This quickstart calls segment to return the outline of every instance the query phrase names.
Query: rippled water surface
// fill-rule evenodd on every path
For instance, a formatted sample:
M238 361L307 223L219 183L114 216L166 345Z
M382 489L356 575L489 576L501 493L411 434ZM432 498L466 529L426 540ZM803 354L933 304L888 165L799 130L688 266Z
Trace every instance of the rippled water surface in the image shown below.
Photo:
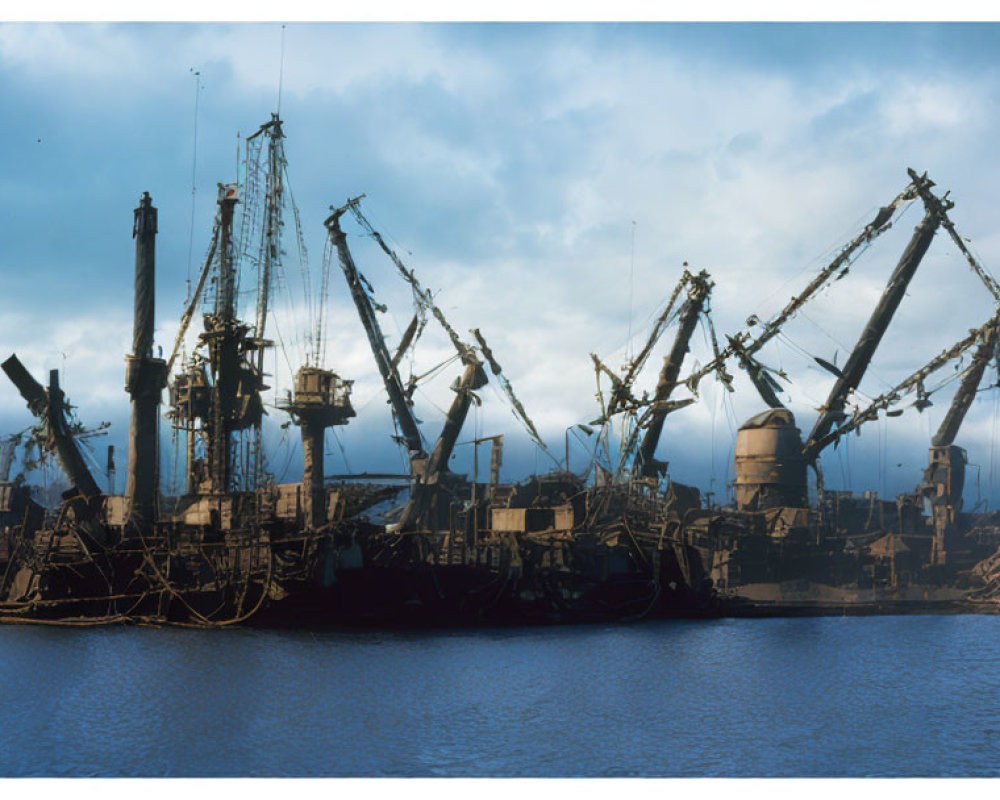
M929 616L907 617L705 621L442 633L337 633L0 627L0 776L597 776L865 776L1000 775L1000 616Z

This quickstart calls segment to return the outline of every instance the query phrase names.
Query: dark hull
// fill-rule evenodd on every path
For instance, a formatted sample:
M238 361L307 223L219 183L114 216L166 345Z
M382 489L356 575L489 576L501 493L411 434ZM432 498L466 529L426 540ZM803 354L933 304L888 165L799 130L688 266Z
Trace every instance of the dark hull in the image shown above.
M527 581L503 577L473 565L425 566L408 567L365 567L338 571L335 585L296 593L259 611L252 624L271 627L434 628L594 623L636 620L649 617L701 617L718 615L716 606L683 592L663 591L645 577L627 574L593 582L577 575L563 574Z

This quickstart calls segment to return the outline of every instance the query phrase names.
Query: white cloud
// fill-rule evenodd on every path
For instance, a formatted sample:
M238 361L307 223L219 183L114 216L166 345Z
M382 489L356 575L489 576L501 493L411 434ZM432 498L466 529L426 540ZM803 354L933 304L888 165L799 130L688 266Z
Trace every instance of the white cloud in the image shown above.
M600 30L545 29L532 38L480 29L361 25L287 28L283 107L289 117L291 176L306 219L319 216L333 195L371 191L370 201L425 284L436 290L456 328L481 327L526 406L558 451L566 425L596 417L591 350L620 363L631 311L636 340L680 277L682 260L709 270L717 283L712 304L719 335L739 329L748 314L772 314L906 182L905 167L927 168L960 201L952 216L989 265L1000 257L1000 238L990 235L995 198L991 177L994 77L945 70L925 81L905 63L858 62L817 82L791 69L764 69L746 58L724 61L641 42L612 49ZM276 94L280 29L277 25L146 28L107 26L6 26L0 27L0 62L5 72L38 81L52 115L88 100L86 86L99 84L113 114L189 116L188 66L204 66L212 98L202 109L214 133L266 115L260 106ZM989 302L943 235L932 249L862 389L871 395L903 377L989 315ZM850 274L789 325L787 338L813 355L845 358L920 214L916 208ZM35 346L8 313L4 340L28 353L39 370L58 348L67 353L69 379L87 363L88 386L66 388L83 413L127 402L121 388L126 341L109 343L100 333L108 318L88 312L78 319L71 312ZM355 397L368 416L358 430L390 427L370 354L334 264L328 349L330 365L356 382ZM725 464L733 427L760 406L751 387L738 376L739 394L728 400L706 381L701 402L670 419L663 451L678 465L680 442L716 440L716 465ZM831 378L785 342L764 350L765 361L788 367L800 426L807 432ZM407 295L385 263L358 241L359 263L397 314L385 329L396 340L410 313ZM436 432L434 406L447 405L453 368L429 388L419 411ZM479 422L521 436L507 409L488 394ZM202 175L230 168L230 143L203 142ZM449 354L449 345L429 334L417 366L424 370ZM179 202L189 188L174 163L162 179ZM911 426L909 411L898 426L900 441L925 442L924 425ZM130 133L102 131L109 161L124 147ZM136 89L156 86L163 109L138 104ZM306 233L316 262L324 232L312 221ZM976 406L967 430L980 432L990 409ZM650 361L643 387L651 389L665 344ZM287 339L304 321L287 316L278 324ZM115 328L128 331L128 306L113 311ZM692 354L704 364L710 352L698 333ZM634 282L629 282L632 221L636 220ZM177 263L165 262L161 281L177 280ZM67 167L69 191L84 182ZM164 323L159 341L172 341L171 325ZM956 312L925 320L941 306ZM184 216L174 203L160 215Z

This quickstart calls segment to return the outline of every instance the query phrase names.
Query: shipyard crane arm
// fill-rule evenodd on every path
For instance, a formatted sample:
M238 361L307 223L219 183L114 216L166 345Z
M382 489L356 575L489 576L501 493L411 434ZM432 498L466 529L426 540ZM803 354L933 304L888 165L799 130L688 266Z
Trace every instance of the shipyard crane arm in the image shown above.
M685 261L682 276L675 287L663 310L658 316L645 345L630 363L624 376L619 379L593 356L596 362L612 378L612 391L607 413L611 415L620 410L625 403L635 404L631 389L637 376L645 364L652 350L663 334L672 318L675 305L682 291L696 279L687 268Z
M942 225L965 258L973 271L982 281L997 303L1000 303L1000 285L979 262L969 250L955 228L947 213L955 204L947 198L948 192L941 198L936 197L930 190L935 184L927 179L926 173L919 179L914 170L910 169L908 171L927 208L932 209L938 214Z
M803 448L803 456L810 462L814 462L823 448L821 444L836 423L844 419L844 404L849 394L856 389L864 375L910 283L940 224L941 218L936 208L928 207L898 263L840 375L836 381Z
M818 273L802 292L792 298L786 306L774 317L766 322L756 338L752 338L749 332L743 332L729 338L730 344L710 362L686 378L684 382L694 389L703 376L719 369L730 357L737 356L742 361L751 357L780 332L783 325L790 319L821 289L833 280L841 280L861 254L877 237L891 228L900 208L918 196L917 186L912 182L887 205L880 208L876 215L855 238L850 241L825 268ZM747 320L748 327L752 327L759 322L754 315Z
M96 503L102 496L102 492L87 467L75 438L79 426L70 423L66 413L70 408L59 385L57 370L51 370L48 389L44 387L35 380L15 355L11 356L0 365L27 403L29 409L40 421L46 440L44 444L46 448L55 452L58 461L68 480L86 502L73 504L73 512L78 532L86 534L91 541L91 545L103 549L113 545L113 538L107 528L99 523Z
M945 350L892 389L871 401L866 408L858 411L836 429L829 432L816 442L815 447L817 453L846 434L857 429L866 422L877 419L879 411L885 410L899 401L904 394L916 389L919 395L917 406L921 409L927 405L923 382L930 375L980 341L980 347L965 375L962 385L949 413L934 439L933 445L948 444L952 441L975 393L974 385L970 394L966 385L972 375L977 375L976 385L993 351L996 330L1000 322L1000 308L983 326L973 330L964 338Z
M687 299L680 313L678 328L673 345L663 364L645 428L645 433L636 453L640 477L656 477L662 468L654 459L655 450L659 441L666 416L672 408L668 403L670 396L678 383L678 376L699 316L706 304L713 285L706 271L702 271L688 280Z
M186 332L197 308L215 256L218 241L221 222L221 218L218 214L215 220L209 252L201 271L195 290L181 318L179 330L166 366L167 375L169 374L180 350Z
M653 349L674 317L681 313L675 309L676 302L684 288L691 286L697 279L688 269L685 261L685 270L668 301L654 323L652 331L640 353L626 365L626 373L621 378L595 354L590 353L594 364L598 388L598 396L602 406L602 415L597 422L605 422L613 415L623 413L634 413L642 409L647 409L654 401L644 394L642 398L637 398L632 391L634 382ZM703 313L711 341L714 359L718 363L714 368L723 384L732 392L732 377L726 372L724 360L721 356L715 330L709 311L705 306ZM601 389L601 374L606 375L612 384L607 404ZM644 413L639 425L649 419L648 413Z
M448 463L474 397L474 391L486 384L487 380L481 365L477 360L466 364L462 377L453 388L456 394L449 409L441 432L421 474L417 472L416 479L411 487L410 496L398 523L400 530L414 526L424 527L424 517L429 508L431 499L442 475L448 471Z
M324 224L337 251L341 267L367 336L378 368L388 393L391 404L410 454L411 463L426 458L417 422L407 398L397 370L389 353L370 299L363 286L364 279L357 269L347 245L346 236L340 227L340 217L361 198L356 198L339 208L335 208Z
M392 361L395 366L423 330L423 321L429 311L446 332L465 367L465 372L455 388L457 395L446 416L446 421L425 470L422 482L428 484L437 482L440 473L447 470L447 462L468 412L472 392L485 384L487 380L475 348L461 339L434 301L432 293L421 285L413 269L408 268L374 228L361 210L359 199L349 204L350 209L359 224L379 245L411 288L417 312L404 334ZM547 451L535 428L478 329L473 331L482 352L515 410L515 414L525 425L530 436ZM409 390L416 384L412 381Z
M997 327L987 324L983 329L979 345L963 375L961 383L943 420L932 439L932 447L943 447L953 444L965 416L972 404L987 366L996 353L997 337Z
M616 373L601 360L597 354L591 353L591 357L594 363L598 389L598 395L602 404L602 413L600 421L605 422L611 417L612 413L617 413L634 411L643 406L643 401L635 397L628 388L624 388L622 380ZM611 396L616 403L612 412L612 405L605 406L603 392L601 388L601 373L608 376L611 383Z
M404 280L410 285L418 312L408 327L393 358L396 365L423 329L423 319L429 311L446 331L468 372L468 366L482 366L476 355L476 348L463 341L436 304L430 290L424 289L417 278L414 270L408 269L396 253L386 243L380 233L376 231L360 209L359 202L352 202L349 206L357 221L379 245L393 263ZM554 460L532 421L514 392L513 388L479 330L474 328L471 332L476 339L483 356L512 406L515 416L521 421L532 440ZM460 385L467 385L464 375Z

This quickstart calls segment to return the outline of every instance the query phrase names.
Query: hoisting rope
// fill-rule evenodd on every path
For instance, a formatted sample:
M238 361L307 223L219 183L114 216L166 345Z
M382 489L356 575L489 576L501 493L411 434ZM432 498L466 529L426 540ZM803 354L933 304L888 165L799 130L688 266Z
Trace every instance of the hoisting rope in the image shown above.
M602 370L612 376L613 388L607 414L611 415L616 413L626 401L634 404L631 388L638 374L646 362L653 348L675 315L674 307L681 292L694 278L686 267L681 277L663 310L656 319L649 337L643 348L629 364L625 375L620 379L616 379L608 368L601 364ZM592 354L592 358L598 363L597 357Z
M415 275L414 271L407 268L395 252L386 243L380 233L376 231L360 209L357 201L348 206L358 222L379 245L396 267L402 277L410 286L419 313L424 314L429 310L447 333L457 351L465 363L474 358L473 349L459 338L457 333L434 302L433 294L428 290L423 289ZM364 195L356 199L359 201Z
M532 440L558 465L559 461L551 453L539 434L534 424L528 415L519 399L515 395L512 385L502 373L502 369L478 328L470 331L476 339L480 347L482 354L511 404L515 415L522 423Z

